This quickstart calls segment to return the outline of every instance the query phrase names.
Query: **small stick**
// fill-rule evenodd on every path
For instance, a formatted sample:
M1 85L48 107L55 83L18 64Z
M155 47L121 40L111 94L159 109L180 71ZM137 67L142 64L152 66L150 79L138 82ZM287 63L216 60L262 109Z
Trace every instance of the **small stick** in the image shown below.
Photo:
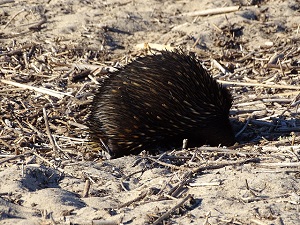
M83 199L84 198L88 197L88 195L90 188L90 184L91 184L89 179L86 179L85 185L82 195Z
M258 158L253 158L242 160L230 162L228 161L215 164L210 164L201 166L193 169L181 166L182 167L177 166L167 163L162 162L158 160L148 157L146 158L149 159L161 165L169 167L174 169L183 171L192 169L190 170L194 173L195 173L206 170L213 169L218 169L227 166L231 166L243 164L250 163L257 163L261 160Z
M261 225L267 225L267 223L265 223L257 219L250 219L250 221L256 224Z
M246 203L256 202L257 201L261 201L269 199L269 197L267 196L260 196L256 197L241 197L241 200Z
M31 152L27 152L27 153L22 154L9 157L5 159L1 160L0 161L0 165L11 160L12 160L26 156L32 154Z
M246 188L254 197L258 197L254 192L251 188L250 190L249 184L247 179L245 179L246 187Z
M138 44L134 47L137 49L141 50L146 49L150 49L148 48L155 50L162 51L160 50L165 50L174 51L175 48L176 50L176 48L169 45L166 45L154 43L140 43L142 44Z
M118 206L118 209L129 206L130 205L135 202L139 201L143 199L147 196L150 191L151 190L147 190L143 192L137 197L135 198L134 199L127 202Z
M192 177L192 172L190 171L188 171L184 176L181 182L171 189L168 193L168 195L173 196L171 197L176 197L182 189L182 187L188 183L189 183L190 179L191 175Z
M212 61L213 65L217 68L224 74L228 74L229 73L230 74L229 70L228 72L227 69L224 68L219 62L214 59Z
M284 222L282 218L281 217L277 217L276 221L275 219L276 224L280 225L284 225Z
M14 50L11 50L11 51L0 54L0 56L5 55L10 56L17 55L23 52L21 51L28 48L32 48L36 46L36 44L32 43L28 43L30 44L26 44L19 48Z
M12 81L1 79L0 80L1 82L7 84L23 88L36 91L42 93L46 94L59 98L63 98L64 96L68 96L73 97L73 96L67 93L64 93L60 92L45 88L41 87L36 87L24 84L19 83Z
M7 4L8 3L12 3L16 1L12 0L1 0L0 3L0 5Z
M297 106L300 102L300 93L298 92L297 96L293 98L292 102L290 104L291 107L293 107Z
M190 183L189 186L194 187L209 186L220 186L221 185L221 181L215 181L217 182L202 183Z
M36 30L37 31L41 29L42 27L40 26L47 22L47 20L44 16L42 19L35 24L27 28L30 30Z
M218 169L227 166L231 166L244 164L249 163L257 163L261 160L258 158L252 158L248 159L242 160L231 162L223 162L218 164L214 164L201 166L197 168L192 169L193 174L194 173L198 173L198 172L210 169Z
M125 179L126 180L133 175L138 173L142 173L146 170L143 169L142 170L136 171L132 173L125 177L122 177L120 181L121 185L121 186L123 189L124 190L128 192L129 190L125 187L123 183L124 183Z
M162 186L160 190L157 194L158 195L162 195L162 194L166 188L170 183L173 179L175 175L174 176L174 172L173 175L167 180L169 181L165 181L164 185Z
M46 110L47 109L43 108L43 115L45 123L46 128L46 132L48 136L50 142L55 153L57 153L58 149L55 143L52 134L51 136L51 131L49 125L49 123Z
M279 66L280 66L280 70L283 76L284 77L285 77L285 73L284 72L283 67L280 60L278 60Z
M105 220L101 219L102 220L92 220L91 224L94 225L117 225L122 224L116 221Z
M33 164L35 161L36 160L36 156L34 155L32 156L31 157L26 159L25 162L26 165Z
M180 207L187 201L191 198L192 198L191 194L188 195L181 201L167 212L165 213L159 218L155 221L154 220L153 225L155 225L159 224L165 219L169 217L171 213L175 211L176 209Z
M231 154L235 154L252 155L257 155L257 153L251 152L240 151L234 150L227 148L211 147L205 146L203 146L197 149L200 151L215 152Z
M288 163L262 163L258 164L261 166L274 167L300 167L300 162L290 162Z
M197 44L198 44L201 38L201 35L199 35L199 36L196 40L191 48L195 48Z
M114 67L110 66L105 66L93 65L81 63L74 63L70 65L73 67L75 67L79 69L88 69L92 71L93 74L95 70L96 72L97 70L97 74L107 74L109 72L113 72L118 71L118 69Z
M211 212L209 212L211 211L207 212L205 216L205 220L203 224L204 225L210 225L210 222L209 224L208 220L211 216Z
M268 169L261 170L257 170L256 168L255 173L295 173L299 172L299 169L297 168L280 168L278 169L272 169L266 170Z
M32 152L32 154L36 155L36 156L48 164L53 168L58 170L60 172L65 173L64 170L56 166L48 160L43 157L37 153L36 152Z
M274 64L267 64L266 67L269 68L280 69L282 68L284 70L289 70L287 69L292 70L298 70L296 71L300 70L300 66L282 66Z
M155 162L161 165L172 168L178 170L186 170L186 168L181 167L173 165L173 164L166 163L152 158L151 157L147 157L147 159L151 159L150 160Z
M246 122L242 129L237 133L236 132L235 138L237 138L247 127L251 119L250 117L249 117Z
M209 15L222 14L227 13L234 12L239 10L240 6L229 6L231 7L226 7L210 9L198 11L186 13L181 14L180 16L205 16Z
M250 86L261 87L270 88L287 89L291 89L300 90L300 86L286 85L267 84L255 83L239 82L234 82L221 80L217 80L219 83L224 84L229 84L243 86Z
M22 163L21 168L21 177L24 178L25 177L24 174L24 163Z
M4 27L3 29L4 29L10 24L13 19L21 13L25 11L25 9L23 9L21 10L14 15L7 23Z
M0 138L0 143L6 147L11 150L13 149L8 143L1 139Z
M268 62L268 64L271 64L276 65L279 60L284 58L284 54L283 53L279 53L277 52L275 53L274 53Z
M88 74L88 78L90 78L95 84L99 84L99 83L93 76L89 75Z
M183 142L182 149L186 149L187 148L188 140L189 139L183 139Z

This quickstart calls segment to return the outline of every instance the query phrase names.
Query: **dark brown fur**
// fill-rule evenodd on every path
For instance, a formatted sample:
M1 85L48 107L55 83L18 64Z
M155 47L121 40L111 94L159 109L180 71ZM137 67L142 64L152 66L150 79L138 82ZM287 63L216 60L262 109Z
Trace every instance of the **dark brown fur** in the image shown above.
M162 54L148 56L140 58L129 64L119 71L112 74L103 82L94 98L88 122L93 140L99 143L102 142L102 148L109 150L113 157L117 157L145 150L150 150L158 146L169 146L181 143L183 139L188 139L191 147L203 144L208 144L215 146L220 144L228 146L234 144L234 135L229 120L229 110L232 104L232 97L229 91L214 80L194 57L185 55L181 52L175 52L163 51Z

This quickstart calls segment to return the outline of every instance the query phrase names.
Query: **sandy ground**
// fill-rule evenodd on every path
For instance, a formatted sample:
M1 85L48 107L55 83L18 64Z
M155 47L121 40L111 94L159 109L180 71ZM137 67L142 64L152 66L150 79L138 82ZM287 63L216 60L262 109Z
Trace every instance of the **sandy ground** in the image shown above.
M70 1L53 0L47 1L10 1L0 0L0 152L0 224L206 224L273 224L277 225L300 224L300 171L299 120L297 110L297 103L300 86L300 2L291 0L245 0L199 1L195 0L101 1L78 0ZM205 147L187 150L171 151L152 156L147 153L110 160L90 151L87 143L88 135L84 123L91 98L97 87L94 80L103 74L103 69L124 64L136 56L144 54L144 50L135 46L153 42L162 46L167 45L196 53L215 77L221 81L227 81L235 99L231 112L231 118L236 132L246 128L238 137L239 144L230 148L215 148ZM230 6L241 6L230 12L202 15L196 13L208 9L224 9ZM58 95L22 87L16 84L25 84L31 87L45 88L57 91ZM46 123L51 126L47 132ZM88 193L83 196L84 189Z

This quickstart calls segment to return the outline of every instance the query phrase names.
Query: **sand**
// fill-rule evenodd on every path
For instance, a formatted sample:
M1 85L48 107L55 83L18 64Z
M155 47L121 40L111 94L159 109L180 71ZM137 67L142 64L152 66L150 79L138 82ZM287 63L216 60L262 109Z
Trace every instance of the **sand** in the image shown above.
M300 224L299 206L300 202L300 149L298 105L300 85L300 29L300 1L267 0L243 0L201 1L193 0L165 1L149 0L63 1L57 0L43 1L1 0L0 5L0 178L0 224L198 224L273 224L277 225ZM112 160L92 150L88 142L88 132L85 125L88 107L97 88L97 82L107 71L124 65L136 57L145 55L149 46L153 48L180 48L184 51L196 54L213 76L230 89L235 98L230 117L239 143L229 148L199 146L199 148L172 150L151 154L145 152Z

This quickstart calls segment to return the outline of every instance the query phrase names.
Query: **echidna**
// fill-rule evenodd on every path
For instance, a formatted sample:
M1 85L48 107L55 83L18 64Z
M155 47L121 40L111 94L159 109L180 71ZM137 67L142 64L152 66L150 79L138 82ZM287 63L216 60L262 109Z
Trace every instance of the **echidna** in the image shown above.
M159 146L171 146L176 147L183 139L187 139L190 147L205 144L216 146L220 144L229 146L234 144L234 135L229 120L229 111L233 100L229 91L214 80L195 57L187 55L181 51L171 52L162 50L161 54L151 55L139 58L118 71L111 74L105 79L94 97L88 121L91 136L94 142L99 142L103 149L107 149L114 158L146 150L152 150Z

